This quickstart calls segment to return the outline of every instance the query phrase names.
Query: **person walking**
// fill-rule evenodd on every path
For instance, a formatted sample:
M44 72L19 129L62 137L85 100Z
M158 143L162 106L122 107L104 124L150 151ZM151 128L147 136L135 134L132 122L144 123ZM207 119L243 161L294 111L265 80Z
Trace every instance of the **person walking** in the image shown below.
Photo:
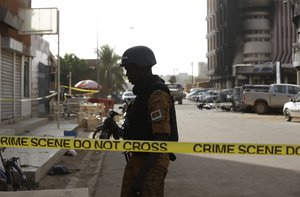
M128 79L134 86L132 91L136 96L135 100L127 109L127 118L123 133L123 140L129 140L152 141L178 141L178 135L174 102L171 96L168 88L160 77L152 74L152 66L156 64L156 59L152 50L145 46L136 46L126 50L122 56L122 61L120 66L125 68ZM122 182L121 197L143 196L144 197L160 197L164 196L164 183L165 177L168 171L169 161L177 159L174 154L164 153L136 152L131 152L125 168Z

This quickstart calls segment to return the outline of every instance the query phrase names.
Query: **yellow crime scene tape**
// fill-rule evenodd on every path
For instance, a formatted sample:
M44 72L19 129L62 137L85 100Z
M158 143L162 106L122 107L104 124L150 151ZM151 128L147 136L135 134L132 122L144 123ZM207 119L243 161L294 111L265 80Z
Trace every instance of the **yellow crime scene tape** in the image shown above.
M43 97L33 98L29 99L29 98L24 99L20 99L6 98L0 98L1 103L2 102L6 102L21 101L36 101L44 99L48 99L57 95L57 92L56 92L49 95ZM79 88L71 87L72 90L74 90L89 94L93 94L99 92L98 90L91 90L83 89ZM69 88L69 86L65 86L63 87Z
M86 89L78 88L67 86L64 85L63 87L72 89L73 90L80 91L81 92L93 94L99 92L98 90L90 90Z
M204 154L230 154L253 155L300 155L300 145L272 144L250 144L228 143L195 143L191 142L149 141L119 140L106 140L79 138L71 138L65 137L65 138L22 136L0 136L0 147L29 148L43 148L66 149L89 150L118 151L145 152L170 153L181 153Z
M28 98L24 99L20 99L4 98L0 98L0 101L5 102L21 101L36 101L44 99L48 99L57 95L56 91L55 93L53 93L49 95L42 97L35 98L29 99L30 98L26 99Z

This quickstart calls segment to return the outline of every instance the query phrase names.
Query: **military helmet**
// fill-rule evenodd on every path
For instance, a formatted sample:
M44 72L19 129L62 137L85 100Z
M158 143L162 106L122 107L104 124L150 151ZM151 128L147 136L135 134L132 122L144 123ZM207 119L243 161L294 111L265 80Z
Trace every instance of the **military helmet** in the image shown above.
M156 59L154 54L152 50L149 48L145 46L136 46L128 49L123 53L122 57L122 61L120 65L122 67L126 66L124 65L132 64L136 65L140 67L150 67L156 64Z

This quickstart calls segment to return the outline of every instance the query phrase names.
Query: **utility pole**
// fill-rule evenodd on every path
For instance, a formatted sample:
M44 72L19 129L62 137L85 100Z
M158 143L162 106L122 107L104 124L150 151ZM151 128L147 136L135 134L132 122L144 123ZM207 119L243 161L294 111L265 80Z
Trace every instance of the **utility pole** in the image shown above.
M57 69L57 95L58 93L57 100L57 127L59 130L60 126L60 116L61 110L60 105L61 101L60 97L61 93L61 89L60 82L61 84L60 73L60 68L61 70L60 65L60 22L59 11L57 11L58 19L57 23L58 25L58 31L57 36L58 42L57 46L58 44L58 52Z
M72 73L73 72L69 71L69 95L73 94L70 92L72 92L71 88L72 84Z

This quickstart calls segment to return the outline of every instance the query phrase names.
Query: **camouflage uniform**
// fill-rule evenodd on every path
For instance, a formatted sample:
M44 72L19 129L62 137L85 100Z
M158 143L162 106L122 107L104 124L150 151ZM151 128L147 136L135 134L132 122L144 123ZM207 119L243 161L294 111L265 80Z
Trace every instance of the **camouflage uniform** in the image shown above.
M165 134L169 135L171 133L170 122L170 107L172 104L172 100L169 94L163 91L158 90L153 92L149 99L148 104L148 113L150 118L152 129L153 134ZM159 156L155 164L151 170L147 174L143 187L141 196L146 197L164 197L164 180L166 175L168 171L169 161L169 153L154 153L159 155ZM144 163L145 163L148 153L133 153L129 161L126 166L123 177L122 189L121 193L121 197L129 197L133 196L131 190L133 184L136 178L142 169Z

